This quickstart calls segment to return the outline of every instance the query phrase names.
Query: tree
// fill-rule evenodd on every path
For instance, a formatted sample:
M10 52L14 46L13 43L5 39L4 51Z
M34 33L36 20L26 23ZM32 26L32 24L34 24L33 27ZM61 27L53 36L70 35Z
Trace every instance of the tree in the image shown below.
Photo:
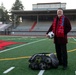
M8 23L9 22L9 18L8 11L6 9L4 14L5 18L5 22Z
M9 20L9 16L7 11L3 4L3 2L0 7L0 21L4 23L8 21L6 20ZM7 17L8 17L8 18L7 19Z
M20 0L16 0L11 9L14 10L24 10L24 7L21 1Z
M21 1L20 0L16 0L11 9L12 11L17 10L24 10L24 7ZM20 21L19 20L20 17L16 15L14 17L13 13L11 16L13 23L16 23L14 24L15 26L19 25Z

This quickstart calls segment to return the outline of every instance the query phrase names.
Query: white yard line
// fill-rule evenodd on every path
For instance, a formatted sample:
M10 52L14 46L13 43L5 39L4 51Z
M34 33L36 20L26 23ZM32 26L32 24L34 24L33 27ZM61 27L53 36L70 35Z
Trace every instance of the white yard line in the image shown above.
M39 75L43 75L43 74L45 70L39 70L41 71L37 74Z
M12 48L6 49L2 51L0 51L0 53L8 51L14 49L24 46L28 45L39 42L47 39L42 39L40 40L39 40L32 42L25 44L17 46Z
M73 37L72 37L75 42L76 40L74 37Z
M76 71L75 70L75 75L76 75Z
M15 68L16 67L10 67L10 68L4 71L3 73L5 74L9 72Z

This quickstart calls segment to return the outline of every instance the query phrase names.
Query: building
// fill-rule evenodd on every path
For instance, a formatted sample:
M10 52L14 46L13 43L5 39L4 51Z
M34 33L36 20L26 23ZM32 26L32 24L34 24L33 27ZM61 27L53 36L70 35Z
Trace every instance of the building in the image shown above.
M56 9L61 8L66 9L66 3L56 2L52 3L41 3L33 4L32 8L33 7L32 9L34 10L38 10L36 11L41 10L58 10Z

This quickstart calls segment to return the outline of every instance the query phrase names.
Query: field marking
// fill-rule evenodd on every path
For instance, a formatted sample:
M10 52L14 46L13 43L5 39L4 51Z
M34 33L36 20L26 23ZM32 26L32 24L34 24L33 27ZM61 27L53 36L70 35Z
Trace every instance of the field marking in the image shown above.
M8 49L6 49L2 51L0 51L0 53L8 51L14 49L24 46L28 45L39 42L47 39L42 39L40 40L35 41L25 44L21 45Z
M10 67L10 68L4 71L3 73L5 74L9 72L15 68L16 67Z
M71 50L67 51L68 52L72 52L76 51L76 49Z
M30 58L32 56L23 56L21 57L10 58L0 58L0 61L11 60L17 60L21 59ZM76 49L71 50L67 51L68 52L72 52L76 51Z
M73 37L72 37L75 42L76 40L74 37Z
M45 70L39 70L41 71L37 74L39 75L43 75L43 74Z
M24 57L20 57L10 58L4 58L0 59L0 61L9 60L16 60L21 59L30 58L32 56L22 56Z
M76 75L76 71L75 70L75 75Z

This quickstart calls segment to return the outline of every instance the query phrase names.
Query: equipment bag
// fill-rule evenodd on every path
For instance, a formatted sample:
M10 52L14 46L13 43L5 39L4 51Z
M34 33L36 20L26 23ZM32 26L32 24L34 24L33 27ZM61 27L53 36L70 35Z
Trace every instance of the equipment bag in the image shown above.
M57 68L59 63L59 62L55 54L51 53L48 57L47 53L37 53L39 54L34 54L29 60L29 66L31 69L38 70L44 70L53 68Z
M52 67L55 68L57 68L59 64L59 62L55 54L53 53L50 54L50 55Z

